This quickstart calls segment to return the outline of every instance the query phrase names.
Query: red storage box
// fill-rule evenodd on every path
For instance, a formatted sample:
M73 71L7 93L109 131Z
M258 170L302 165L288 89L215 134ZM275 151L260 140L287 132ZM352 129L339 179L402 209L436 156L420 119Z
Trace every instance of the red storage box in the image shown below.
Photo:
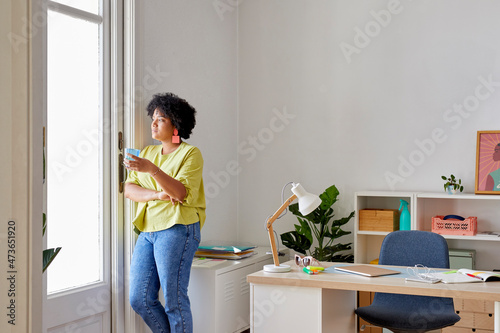
M432 232L439 234L446 235L455 235L472 236L476 235L477 231L477 217L469 217L462 221L455 219L450 219L444 220L444 216L438 216L432 217Z

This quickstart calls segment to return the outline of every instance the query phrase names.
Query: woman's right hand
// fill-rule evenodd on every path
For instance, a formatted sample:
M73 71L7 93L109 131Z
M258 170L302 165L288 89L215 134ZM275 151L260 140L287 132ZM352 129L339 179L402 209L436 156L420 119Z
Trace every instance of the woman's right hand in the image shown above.
M173 199L167 194L164 192L158 192L158 200L167 201L171 201L174 206L178 201L177 201Z

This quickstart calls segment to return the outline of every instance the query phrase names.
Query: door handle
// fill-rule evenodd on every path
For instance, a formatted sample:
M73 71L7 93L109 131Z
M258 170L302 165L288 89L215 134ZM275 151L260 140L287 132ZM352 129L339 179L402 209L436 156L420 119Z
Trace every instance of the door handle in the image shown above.
M118 157L119 159L117 166L118 164L118 168L119 188L119 193L123 193L124 189L125 175L125 167L123 164L123 156L122 152L123 148L123 133L120 131L118 134L118 151L120 152Z
M122 193L123 193L124 188L125 174L125 168L123 164L123 155L124 154L120 153L118 158L119 158L118 164L119 184L119 192Z

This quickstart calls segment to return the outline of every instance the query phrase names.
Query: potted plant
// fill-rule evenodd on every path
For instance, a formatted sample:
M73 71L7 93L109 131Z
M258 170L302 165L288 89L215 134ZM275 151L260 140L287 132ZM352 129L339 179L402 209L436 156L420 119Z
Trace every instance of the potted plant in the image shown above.
M56 247L58 248L52 248L43 250L43 271L44 273L55 258L59 253L62 248L60 247ZM46 215L47 214L43 213L43 231L42 236L44 236L46 232Z
M331 221L334 215L334 211L332 206L337 200L339 192L335 185L332 185L323 192L320 196L322 201L321 205L308 215L304 216L299 212L297 203L290 205L289 210L298 217L299 225L295 224L295 230L281 234L281 238L283 245L304 255L310 255L319 261L330 261L353 262L354 257L352 253L337 253L351 249L351 243L333 243L338 238L351 233L340 228L347 223L354 215L354 211L348 216L343 218ZM317 245L312 251L311 248L316 239Z
M457 180L455 176L451 173L450 177L442 176L440 177L447 182L444 183L444 190L450 194L455 194L458 189L461 193L462 192L464 188L461 184L461 179Z

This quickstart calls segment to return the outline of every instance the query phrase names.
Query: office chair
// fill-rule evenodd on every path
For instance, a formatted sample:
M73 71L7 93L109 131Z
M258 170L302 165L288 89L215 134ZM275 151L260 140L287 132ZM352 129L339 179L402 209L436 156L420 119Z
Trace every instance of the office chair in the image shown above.
M442 328L453 325L461 319L455 312L452 298L382 293L375 293L373 303L369 306L356 308L355 313L363 319L373 325L389 329L396 333L417 332L425 332ZM410 231L394 231L387 235L383 240L380 252L379 264L386 265L406 266L413 267L418 264L431 268L449 268L449 255L447 243L441 235L430 232L414 230Z

